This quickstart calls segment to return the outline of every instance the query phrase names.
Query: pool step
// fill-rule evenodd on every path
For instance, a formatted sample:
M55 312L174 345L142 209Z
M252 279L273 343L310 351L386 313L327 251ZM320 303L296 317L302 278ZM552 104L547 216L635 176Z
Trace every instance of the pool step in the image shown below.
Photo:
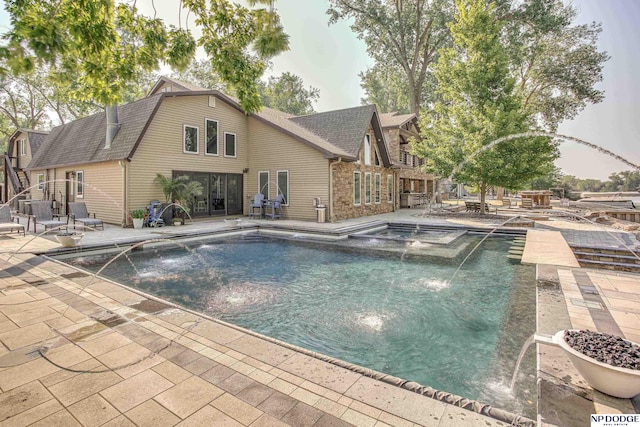
M640 261L638 252L615 248L578 247L572 247L575 256L582 267L591 268L640 273Z

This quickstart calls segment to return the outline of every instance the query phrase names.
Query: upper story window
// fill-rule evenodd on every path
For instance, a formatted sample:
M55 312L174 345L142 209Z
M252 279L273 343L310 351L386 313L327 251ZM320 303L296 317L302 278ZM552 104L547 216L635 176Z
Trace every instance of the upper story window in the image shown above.
M17 142L19 142L19 145L20 155L25 156L27 153L27 146L26 141L25 139L21 139Z
M378 154L376 150L374 150L375 163L373 163L377 166L380 166L380 163Z
M225 144L225 157L236 157L236 135L233 133L224 132Z
M206 144L205 149L205 153L211 155L219 155L218 148L218 121L207 119L205 119L205 138Z
M79 198L83 198L84 194L84 172L82 171L76 171L76 196Z
M371 135L367 134L364 139L364 164L367 165L371 165L371 143L370 136Z
M183 150L184 153L188 153L199 154L199 128L195 126L184 125Z

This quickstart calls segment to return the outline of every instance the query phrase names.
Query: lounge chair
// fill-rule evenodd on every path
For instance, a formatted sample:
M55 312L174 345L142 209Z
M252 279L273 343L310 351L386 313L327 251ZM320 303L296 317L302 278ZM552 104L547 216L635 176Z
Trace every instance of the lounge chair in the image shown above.
M263 207L264 195L260 193L259 193L254 196L254 198L250 204L249 218L256 216L258 216L258 218L262 218L263 212ZM258 210L256 213L256 209Z
M284 197L282 194L278 194L276 200L272 201L267 201L265 208L265 217L270 217L271 219L282 218L282 206L281 206L284 201Z
M34 225L34 232L37 232L37 224L44 225L45 231L50 228L63 228L68 232L68 227L67 223L59 220L54 220L53 217L50 201L32 201L31 205L32 207L32 214L29 219L29 221L33 221ZM28 224L27 231L29 228L29 222Z
M71 202L67 205L69 205L70 215L70 219L72 219L74 228L77 221L83 226L87 228L92 227L96 229L99 227L104 230L104 225L102 220L95 218L95 213L91 216L88 212L85 202Z
M12 217L9 205L0 206L0 232L9 232L9 233L14 231L18 232L22 232L24 237L26 234L24 225L14 222L14 218Z

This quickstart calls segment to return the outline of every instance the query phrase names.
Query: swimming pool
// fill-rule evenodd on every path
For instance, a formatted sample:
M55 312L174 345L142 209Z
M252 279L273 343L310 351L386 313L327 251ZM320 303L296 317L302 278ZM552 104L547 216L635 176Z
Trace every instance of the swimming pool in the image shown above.
M492 402L491 384L508 382L509 366L513 366L520 344L535 330L534 268L510 263L506 256L510 243L506 238L487 239L451 281L460 261L458 257L448 262L432 262L395 256L374 256L339 245L248 236L244 237L150 248L123 256L104 270L104 276L192 309L269 336L363 366L463 396L505 406L503 402ZM114 255L84 255L64 261L95 273ZM481 239L477 236L465 236L455 241L470 248Z

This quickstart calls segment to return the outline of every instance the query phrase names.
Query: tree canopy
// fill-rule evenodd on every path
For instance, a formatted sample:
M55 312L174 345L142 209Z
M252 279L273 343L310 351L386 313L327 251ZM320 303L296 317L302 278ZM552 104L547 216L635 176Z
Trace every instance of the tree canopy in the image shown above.
M501 41L503 22L498 18L494 5L484 0L455 0L457 11L454 22L449 25L453 40L453 46L439 50L440 57L434 68L438 98L433 113L421 116L422 142L412 144L413 151L425 159L428 168L442 176L449 176L460 163L467 161L454 177L458 181L479 186L482 202L488 186L494 185L514 189L521 188L534 177L548 171L557 155L556 146L547 138L524 138L497 145L491 149L479 151L485 146L503 136L521 133L529 130L531 118L522 107L521 99L514 89L515 81L509 74L509 60L507 52Z
M248 8L226 0L183 0L175 2L178 13L184 8L193 15L202 35L196 40L188 27L167 26L161 18L143 16L137 9L134 1L129 3L112 0L62 0L55 2L44 0L7 0L4 5L11 19L11 27L0 47L0 59L4 60L0 73L24 74L47 63L51 70L51 78L66 86L73 97L103 105L109 105L121 102L127 85L136 80L144 73L158 69L162 62L183 71L192 60L197 46L202 46L215 71L224 81L233 85L245 111L257 111L260 105L257 81L264 71L269 58L288 49L288 38L273 7L255 7L260 6L272 6L272 0L250 0Z
M430 65L435 61L437 50L445 45L450 38L445 24L451 17L451 0L399 0L391 1L369 0L330 0L330 7L328 11L331 23L343 19L353 19L352 29L366 44L368 53L381 67L389 65L402 73L401 78L406 81L410 112L418 113L421 106L421 97L428 79Z
M573 24L578 13L574 6L561 0L498 0L500 12L504 19L505 24L503 37L516 83L516 91L520 96L528 113L535 116L537 123L546 130L555 131L561 121L573 118L589 103L599 103L604 99L604 93L595 87L603 78L602 72L604 64L609 58L606 52L597 51L597 41L602 27L596 23L577 25Z
M305 88L302 78L294 74L288 72L284 72L278 77L271 76L266 83L262 81L259 84L259 91L263 105L272 108L295 115L302 115L309 114L314 112L313 104L319 97L319 90L313 87Z

